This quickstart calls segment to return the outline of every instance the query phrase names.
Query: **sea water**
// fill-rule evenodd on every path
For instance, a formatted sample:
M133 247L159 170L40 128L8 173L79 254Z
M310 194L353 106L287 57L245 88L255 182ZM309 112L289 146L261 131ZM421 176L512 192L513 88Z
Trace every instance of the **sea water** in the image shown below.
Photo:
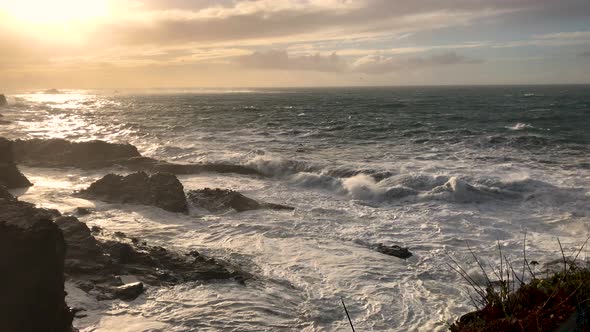
M508 86L504 87L434 87L299 89L102 91L70 90L50 95L25 90L11 95L0 128L0 135L11 139L62 138L74 141L101 140L133 143L143 155L174 162L243 164L256 169L268 177L208 173L178 176L186 190L214 187L233 189L258 200L294 206L296 210L211 213L194 207L188 215L171 213L152 207L105 203L74 198L71 194L110 172L126 173L120 168L98 170L21 168L35 186L18 192L20 199L67 213L80 206L96 208L96 213L80 218L86 224L143 238L150 243L181 251L196 250L253 274L244 286L235 282L188 283L170 287L148 287L145 295L131 302L98 301L68 282L68 304L87 310L74 324L83 331L343 331L350 330L340 300L344 299L357 331L443 331L448 322L473 309L465 282L448 265L453 257L475 278L483 278L467 247L472 249L490 272L499 261L498 244L514 264L521 267L524 234L528 259L546 263L561 257L557 237L569 254L581 245L590 233L590 86ZM379 243L408 247L414 256L406 260L382 254L370 248Z

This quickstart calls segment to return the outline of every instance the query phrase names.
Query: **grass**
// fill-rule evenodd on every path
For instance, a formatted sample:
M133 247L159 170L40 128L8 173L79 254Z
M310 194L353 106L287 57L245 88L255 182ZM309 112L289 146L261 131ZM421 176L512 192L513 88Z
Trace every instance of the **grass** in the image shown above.
M558 238L563 267L559 271L540 279L534 272L535 261L529 262L526 256L526 233L523 248L523 268L513 266L512 262L503 254L499 242L498 247L501 260L500 267L492 272L498 281L492 282L483 265L469 246L469 251L485 277L486 285L481 287L450 255L452 263L448 265L463 277L471 287L470 297L477 310L463 316L448 327L451 332L494 331L590 331L590 269L576 260L590 239L586 239L581 248L568 257L564 253L561 243Z

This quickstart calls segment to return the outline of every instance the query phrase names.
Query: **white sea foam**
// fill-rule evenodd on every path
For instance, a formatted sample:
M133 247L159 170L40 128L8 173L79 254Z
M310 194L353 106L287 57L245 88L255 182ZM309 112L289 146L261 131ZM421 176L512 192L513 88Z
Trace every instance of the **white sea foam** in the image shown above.
M532 125L524 123L518 122L512 126L508 126L507 129L518 131L523 130L535 128Z

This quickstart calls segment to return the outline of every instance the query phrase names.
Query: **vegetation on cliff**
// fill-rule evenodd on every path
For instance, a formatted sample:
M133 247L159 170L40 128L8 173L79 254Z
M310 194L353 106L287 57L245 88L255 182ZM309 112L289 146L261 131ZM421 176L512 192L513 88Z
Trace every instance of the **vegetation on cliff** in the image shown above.
M502 259L501 267L492 273L497 277L498 281L491 281L483 266L472 251L473 256L488 282L485 287L479 286L458 263L452 266L470 285L476 294L472 298L478 310L465 315L448 327L451 332L490 331L586 331L590 330L590 270L585 262L579 262L578 257L588 240L584 244L579 250L567 258L561 249L562 258L559 263L560 270L552 273L546 272L543 277L533 271L537 261L529 262L526 258L526 245L524 252L522 271L516 272L521 268L513 266L509 259L500 252Z

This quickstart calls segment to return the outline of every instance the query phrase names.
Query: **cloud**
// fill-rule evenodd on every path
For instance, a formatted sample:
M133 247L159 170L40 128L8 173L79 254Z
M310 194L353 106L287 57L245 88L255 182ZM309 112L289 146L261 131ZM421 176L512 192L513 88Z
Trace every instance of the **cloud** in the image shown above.
M236 58L235 62L243 67L259 69L275 70L300 70L309 71L332 72L340 72L345 71L348 65L341 57L334 53L330 55L324 56L319 54L309 55L289 55L287 51L283 50L271 50L264 52L257 52Z
M252 1L236 1L230 4L220 5L197 9L190 9L185 6L166 9L140 8L127 15L123 15L115 22L111 22L97 30L97 34L103 34L113 38L120 43L163 44L190 42L212 43L229 42L243 42L247 40L259 40L263 42L282 40L294 41L335 39L344 40L358 36L371 37L397 33L401 35L418 31L473 24L476 20L524 10L526 6L503 0L488 1L458 0L439 1L431 0L408 1L396 0L256 0ZM522 1L532 7L531 0ZM544 3L548 0L536 0Z
M285 50L271 50L264 52L255 52L251 54L235 58L234 63L246 68L266 70L283 70L306 71L333 72L357 72L369 74L380 74L401 71L414 70L427 67L464 64L470 64L481 63L481 60L459 55L455 52L447 52L426 57L392 57L381 55L369 55L358 58L351 61L336 54L326 55L317 54L311 55L291 55Z
M465 64L471 64L482 63L482 60L459 55L455 52L447 52L440 54L434 55L427 57L417 57L405 58L389 57L381 55L371 55L360 58L353 63L352 67L354 71L370 74L379 74L400 71L414 70L426 67Z
M590 57L590 51L584 51L586 52L582 52L578 54L578 56L583 57Z

